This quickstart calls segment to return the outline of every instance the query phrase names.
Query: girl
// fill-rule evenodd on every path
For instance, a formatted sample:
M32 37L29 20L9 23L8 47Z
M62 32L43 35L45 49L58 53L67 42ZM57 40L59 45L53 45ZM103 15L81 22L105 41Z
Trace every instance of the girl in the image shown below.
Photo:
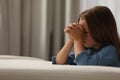
M119 35L118 35L116 23L113 15L109 8L108 8L104 6L96 6L96 7L89 9L80 14L80 16L78 20L78 23L73 23L67 26L64 30L64 32L68 35L69 39L68 40L62 49L58 52L57 56L53 57L52 59L52 63L55 64L62 64L79 65L93 65L106 66L110 66L119 67L120 65L120 44ZM74 48L74 51L71 51L72 47Z

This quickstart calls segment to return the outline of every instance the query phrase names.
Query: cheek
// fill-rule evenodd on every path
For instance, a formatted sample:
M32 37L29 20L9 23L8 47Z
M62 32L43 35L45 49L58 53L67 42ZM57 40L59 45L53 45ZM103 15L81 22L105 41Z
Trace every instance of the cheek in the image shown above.
M85 34L85 37L84 38L86 41L90 39L90 35L89 34Z
M90 35L91 34L87 34L85 37L85 42L91 44L94 42L94 41Z
M92 47L94 44L94 43L91 37L90 36L86 36L85 39L84 46L90 48L88 47Z

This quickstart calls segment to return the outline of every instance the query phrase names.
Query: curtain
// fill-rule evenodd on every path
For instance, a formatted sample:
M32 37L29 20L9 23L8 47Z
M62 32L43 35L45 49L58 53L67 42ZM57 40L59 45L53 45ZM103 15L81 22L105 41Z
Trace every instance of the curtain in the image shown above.
M61 49L64 44L65 40L64 27L68 24L72 22L76 22L79 15L79 11L80 11L79 7L80 1L78 0L0 0L0 54L3 55L10 55L27 56L41 58L46 60L50 60L52 56L56 55L59 50Z

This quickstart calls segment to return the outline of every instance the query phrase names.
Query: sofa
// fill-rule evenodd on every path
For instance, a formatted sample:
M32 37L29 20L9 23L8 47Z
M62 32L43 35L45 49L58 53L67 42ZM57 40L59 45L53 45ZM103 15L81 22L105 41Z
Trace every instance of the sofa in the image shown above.
M119 67L115 67L99 66L83 66L67 65L54 65L50 62L52 61L48 61L37 58L29 57L14 56L6 55L0 55L0 80L120 80L120 69Z

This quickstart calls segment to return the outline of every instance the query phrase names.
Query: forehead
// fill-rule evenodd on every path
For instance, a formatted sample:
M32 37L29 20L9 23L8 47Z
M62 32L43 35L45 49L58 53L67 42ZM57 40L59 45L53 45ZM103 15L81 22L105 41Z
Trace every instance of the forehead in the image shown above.
M85 27L83 28L88 28L86 20L84 18L80 18L79 23L80 25L81 23L81 26Z

